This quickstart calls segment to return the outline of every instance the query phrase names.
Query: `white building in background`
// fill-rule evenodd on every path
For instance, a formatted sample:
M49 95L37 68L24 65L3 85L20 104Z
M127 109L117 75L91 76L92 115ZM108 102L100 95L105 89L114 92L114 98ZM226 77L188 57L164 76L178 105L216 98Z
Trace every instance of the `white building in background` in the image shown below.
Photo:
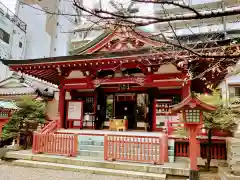
M83 12L82 11L80 23L73 29L73 32L71 38L71 47L70 52L71 52L80 47L84 44L94 39L100 35L102 34L105 29L103 29L98 25L102 22L95 19L97 18L95 18L88 15L90 14ZM141 5L135 2L133 3L132 4L131 0L79 0L85 8L94 9L102 9L108 11L114 12L121 11L121 5L125 10L129 8L133 10L138 10L137 15L145 16L154 16L154 5L152 4L147 4ZM150 26L144 28L146 29L150 32L155 32L156 30L154 25L150 25ZM116 2L113 4L110 2L112 1Z
M70 35L69 31L71 31L76 25L77 21L75 17L71 16L57 15L58 14L77 14L73 6L71 1L65 0L18 0L16 7L16 15L21 19L27 24L26 37L26 49L24 58L29 59L49 57L62 56L68 55L69 39ZM49 11L51 13L45 13Z
M240 96L240 64L238 63L235 68L235 71L230 74L222 81L218 87L218 90L219 88L223 100L227 102L229 102L229 104L235 104L235 103L237 99L237 104L239 104Z
M12 12L1 2L0 3L0 58L5 59L22 59L24 58L26 43L26 31L27 25L17 16ZM10 76L12 74L11 73L6 65L0 64L0 81Z
M72 31L78 22L76 17L72 16L56 15L59 14L76 14L76 12L71 1L61 0L17 0L15 14L10 11L4 4L0 2L0 58L11 59L29 59L49 57L62 56L68 55L70 31ZM0 81L10 76L12 74L7 67L3 65L0 65Z
M217 18L203 19L184 21L179 21L171 22L172 28L173 26L178 37L181 41L185 43L194 42L201 42L204 37L206 43L207 41L226 40L232 40L236 38L240 38L240 25L239 18L240 20L240 15L235 15L233 16L219 17ZM239 1L235 0L186 0L187 4L191 5L191 7L199 11L219 10L232 9L240 6ZM240 97L240 74L235 73L231 73L220 83L218 87L221 93L223 101L233 100ZM189 10L175 7L171 6L163 6L165 7L159 6L155 6L155 12L156 16L163 15L164 9L171 13L178 14L178 15L185 14L190 12ZM156 29L159 29L163 32L168 36L173 36L170 29L168 23L160 23L156 25ZM239 61L235 68L238 72L240 68L240 63Z
M208 35L209 40L218 40L230 38L239 37L240 35L240 28L239 15L233 15L235 16L230 16L214 18L204 19L200 19L184 21L175 21L170 23L175 30L177 36L186 41L199 41L202 39L208 37L205 35ZM220 10L218 11L229 9L233 9L240 6L239 1L235 0L185 0L186 4L190 4L190 7L200 12L204 12L212 10ZM166 11L171 14L180 15L189 13L193 13L190 10L181 8L175 6L163 5L165 6L157 5L153 7L155 7L155 16L163 16L165 10ZM170 28L168 22L156 24L156 29L160 30L169 36L173 36L172 30ZM212 35L215 34L215 36Z

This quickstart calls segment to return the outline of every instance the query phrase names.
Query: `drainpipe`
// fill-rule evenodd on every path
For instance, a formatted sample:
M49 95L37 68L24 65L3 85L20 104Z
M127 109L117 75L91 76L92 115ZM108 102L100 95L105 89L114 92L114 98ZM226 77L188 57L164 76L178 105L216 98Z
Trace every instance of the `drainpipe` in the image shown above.
M229 106L229 100L228 95L229 93L228 92L229 90L226 78L224 79L225 85L225 91L226 101L226 105Z

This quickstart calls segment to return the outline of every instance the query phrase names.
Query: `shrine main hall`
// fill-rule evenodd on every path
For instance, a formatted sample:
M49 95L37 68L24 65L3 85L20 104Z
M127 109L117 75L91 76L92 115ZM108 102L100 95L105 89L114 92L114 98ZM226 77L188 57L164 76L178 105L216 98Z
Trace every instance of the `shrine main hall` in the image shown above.
M215 61L211 58L195 57L197 55L189 55L188 51L177 48L173 51L171 46L158 40L151 39L149 34L143 31L138 29L131 31L127 28L118 26L104 32L94 40L87 43L74 51L74 55L70 56L44 58L40 59L16 60L2 60L3 64L9 66L11 70L15 71L23 75L29 75L59 86L59 91L57 96L58 102L55 106L55 111L59 112L60 128L71 129L107 129L111 128L111 124L112 120L122 120L120 124L121 130L156 131L167 131L168 122L179 122L179 114L169 113L169 108L173 105L179 103L190 95L192 91L202 93L207 91L207 83L215 85L219 83L223 79L227 72L223 71L208 71L201 78L191 79L189 72L189 68L193 70L195 76L197 76L207 69ZM221 50L221 46L214 46L215 42L211 47L205 47L204 52L215 50L218 48ZM233 65L233 61L226 61L218 68L225 68L228 66ZM237 45L231 46L226 41L225 43L233 50L239 47ZM198 47L200 49L193 49L197 52L202 52L202 48Z

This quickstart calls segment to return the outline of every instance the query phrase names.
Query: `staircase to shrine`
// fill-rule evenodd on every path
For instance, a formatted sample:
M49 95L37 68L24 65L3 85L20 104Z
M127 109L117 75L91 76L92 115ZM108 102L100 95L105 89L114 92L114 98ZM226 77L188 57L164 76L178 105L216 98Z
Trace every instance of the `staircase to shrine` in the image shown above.
M98 157L103 159L104 155L104 136L98 136L82 135L83 136L78 136L78 154L79 156L83 156Z
M61 129L53 133L34 133L34 139L35 139L32 152L30 151L8 152L5 158L14 159L13 165L61 170L74 171L80 171L98 174L123 176L132 177L136 177L144 179L157 179L162 180L166 179L167 175L184 177L189 176L189 163L184 162L170 163L164 163L164 149L167 149L165 145L166 135L161 133L147 133L141 132L141 136L139 136L139 132L115 132L110 131L68 130Z
M8 159L13 159L12 164L18 166L32 167L39 168L51 169L69 171L90 173L97 174L118 176L122 176L131 178L135 178L156 180L165 180L169 176L176 176L177 179L185 178L189 176L189 164L185 162L181 161L173 163L166 163L162 165L145 164L124 162L110 161L104 161L102 158L96 157L85 156L69 157L45 154L32 154L32 152L28 150L21 151L8 151L5 157ZM89 140L86 136L87 142L98 142L101 141L97 139L93 140L93 139ZM95 149L97 151L97 145Z

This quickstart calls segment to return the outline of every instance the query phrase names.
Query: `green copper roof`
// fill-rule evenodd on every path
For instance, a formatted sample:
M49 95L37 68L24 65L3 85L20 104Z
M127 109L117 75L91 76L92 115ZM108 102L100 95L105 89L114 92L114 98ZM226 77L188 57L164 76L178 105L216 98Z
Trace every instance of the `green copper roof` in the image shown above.
M96 38L93 40L89 42L88 42L80 47L76 49L69 52L70 55L78 55L83 54L89 49L93 47L98 43L104 39L106 37L112 33L114 32L110 30L105 30L105 32L104 32ZM148 29L150 28L144 27L138 27L134 29L137 31L149 33L151 34L150 30ZM161 40L163 41L164 39L162 37L158 38L159 37L150 38L153 40Z
M84 52L95 45L106 37L113 32L109 31L106 31L104 32L100 35L98 37L82 46L81 47L70 52L68 53L71 55L75 55L84 53Z
M90 54L85 54L70 56L66 56L47 58L34 59L26 60L10 60L0 59L4 65L10 66L19 65L23 65L41 63L52 63L65 62L78 61L85 60L83 61L95 59L113 58L117 58L127 56L134 56L145 55L149 53L152 54L152 48L143 48L141 49L136 49L124 51L116 52L105 52ZM155 48L155 50L167 50L166 47L157 47L159 48Z

